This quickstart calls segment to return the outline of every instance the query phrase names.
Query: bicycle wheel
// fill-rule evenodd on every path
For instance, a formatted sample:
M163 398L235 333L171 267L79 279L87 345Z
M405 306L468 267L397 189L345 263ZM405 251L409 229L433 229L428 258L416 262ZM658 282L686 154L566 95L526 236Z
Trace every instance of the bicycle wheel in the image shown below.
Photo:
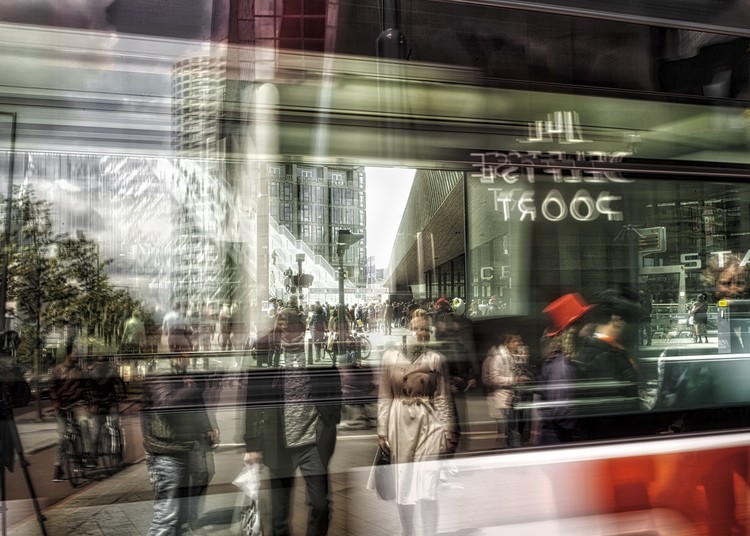
M79 436L74 436L67 439L65 451L65 463L66 471L70 485L74 488L78 487L84 477L84 469L82 461L82 449L81 440Z
M122 434L120 430L108 425L102 427L100 435L98 449L98 454L101 465L107 472L114 473L122 466Z

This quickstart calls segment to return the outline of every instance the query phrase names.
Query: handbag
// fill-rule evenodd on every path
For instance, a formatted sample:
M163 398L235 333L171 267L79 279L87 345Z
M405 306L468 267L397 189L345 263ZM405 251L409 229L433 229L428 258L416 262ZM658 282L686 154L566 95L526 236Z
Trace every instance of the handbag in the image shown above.
M394 473L395 469L391 463L390 453L378 446L373 465L374 486L376 493L381 500L391 500L395 499L396 493L395 475Z

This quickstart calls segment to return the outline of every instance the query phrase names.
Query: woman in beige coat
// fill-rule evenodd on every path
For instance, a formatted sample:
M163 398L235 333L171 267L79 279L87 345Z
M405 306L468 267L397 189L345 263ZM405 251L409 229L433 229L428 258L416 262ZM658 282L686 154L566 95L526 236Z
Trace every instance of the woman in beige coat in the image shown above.
M519 334L509 334L501 337L500 344L491 348L482 366L482 381L487 391L487 400L489 416L497 421L497 447L504 448L510 445L509 428L509 420L512 407L515 386L518 380L515 374L515 356L524 343Z
M396 499L403 535L410 536L414 533L414 506L420 504L423 532L426 536L437 534L437 492L440 470L437 460L439 455L454 452L457 440L455 415L444 356L429 347L430 328L427 316L414 314L411 327L415 334L413 343L409 343L406 349L398 348L389 349L383 355L379 389L378 412L378 426L379 446L390 453L395 469Z

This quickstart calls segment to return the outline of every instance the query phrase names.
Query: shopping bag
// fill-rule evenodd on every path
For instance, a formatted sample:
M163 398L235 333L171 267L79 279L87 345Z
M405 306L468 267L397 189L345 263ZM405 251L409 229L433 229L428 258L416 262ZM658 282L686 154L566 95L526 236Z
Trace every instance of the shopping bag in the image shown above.
M393 500L396 496L395 468L391 463L390 454L379 446L377 450L368 481L367 489L374 489L378 497L383 500Z
M262 536L262 532L261 515L259 505L259 500L261 483L260 470L260 464L247 464L232 483L241 490L245 494L246 499L240 509L240 536Z

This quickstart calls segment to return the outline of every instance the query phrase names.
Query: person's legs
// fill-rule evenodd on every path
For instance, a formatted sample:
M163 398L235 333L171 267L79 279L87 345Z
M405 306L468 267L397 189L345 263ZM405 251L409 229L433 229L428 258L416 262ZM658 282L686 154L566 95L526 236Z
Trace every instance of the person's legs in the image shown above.
M191 526L200 525L200 519L203 513L207 488L212 476L209 470L207 457L213 454L207 453L202 446L197 444L188 454L188 469L189 485L187 501L187 520Z
M64 412L58 410L55 412L56 418L56 425L58 441L58 444L54 459L54 465L60 468L63 464L65 456L66 442L65 435L67 427L67 420Z
M92 433L92 448L91 452L94 459L97 459L99 452L99 444L101 439L102 427L106 420L106 416L105 409L100 408L96 408L94 415L93 414L90 420L93 426Z
M94 429L94 419L90 414L87 405L77 405L73 411L81 432L82 443L84 454L85 456L92 457L95 451L95 447L93 445L93 437L96 433Z
M437 524L438 518L437 501L427 500L423 500L419 502L421 509L421 522L423 529L423 536L436 536L437 532Z
M271 486L271 512L272 534L275 536L287 536L290 534L289 525L291 494L293 483L293 477L283 477L277 476L272 473L270 482Z
M323 536L327 533L330 521L329 483L327 469L320 456L317 445L296 449L295 460L305 481L306 489L306 500L309 510L306 536Z
M407 505L397 504L398 511L402 529L402 536L412 536L414 533L414 505Z
M508 411L504 409L502 417L496 417L496 448L506 448L509 446Z
M521 446L521 442L520 416L518 411L512 407L507 410L507 424L508 446L512 448L516 448Z
M182 505L181 501L182 487L187 471L187 459L183 458L163 455L156 456L149 454L146 461L149 479L154 491L153 517L148 532L148 536L175 536L180 534L180 522Z

